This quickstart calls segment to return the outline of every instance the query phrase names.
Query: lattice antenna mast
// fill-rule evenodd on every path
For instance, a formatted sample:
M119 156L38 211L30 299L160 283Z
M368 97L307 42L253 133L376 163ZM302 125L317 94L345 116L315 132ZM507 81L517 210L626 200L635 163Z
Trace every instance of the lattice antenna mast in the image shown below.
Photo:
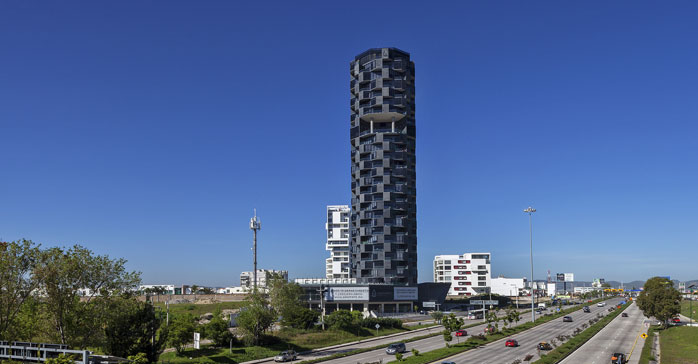
M250 229L254 231L253 252L253 289L256 294L257 288L257 231L261 229L261 222L258 218L256 214L256 209L254 209L254 217L250 221Z

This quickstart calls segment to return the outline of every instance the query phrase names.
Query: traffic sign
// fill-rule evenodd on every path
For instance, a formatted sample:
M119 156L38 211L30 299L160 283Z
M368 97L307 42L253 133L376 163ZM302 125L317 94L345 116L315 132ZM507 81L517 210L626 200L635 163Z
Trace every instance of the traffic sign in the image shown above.
M646 333L642 333L641 336L643 339L647 338L648 335Z
M375 326L376 329L378 330L380 327L381 326L377 323Z

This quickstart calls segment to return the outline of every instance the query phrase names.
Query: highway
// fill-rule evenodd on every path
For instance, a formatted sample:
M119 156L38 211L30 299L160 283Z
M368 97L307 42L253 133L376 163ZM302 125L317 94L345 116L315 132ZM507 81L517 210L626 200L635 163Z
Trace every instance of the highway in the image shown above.
M395 360L395 356L386 354L384 349L380 349L337 359L329 360L322 363L331 364L352 364L370 362L374 362L382 360L384 363ZM445 342L442 336L438 335L433 337L412 342L406 343L407 352L403 354L405 357L412 356L411 350L416 348L420 352L425 352L445 347ZM467 339L469 336L483 333L487 323L484 323L467 329L468 336L460 338L454 337L452 344L456 344L460 340ZM531 317L530 314L522 314L518 325L529 322ZM542 328L542 332L545 332L545 327L563 319L559 318L536 328ZM496 348L503 349L504 341L498 341ZM577 312L570 314L573 316L581 313L581 309ZM590 317L595 316L595 314L584 314ZM485 348L479 348L471 351L479 351ZM608 302L618 302L618 300ZM536 344L531 344L532 348ZM564 323L569 326L570 323ZM535 328L526 331L535 330ZM483 361L486 362L494 362L492 361Z
M298 355L297 361L315 359L340 353L352 351L357 349L374 347L381 345L385 345L414 337L423 336L431 333L442 332L443 326L438 325L425 330L413 331L372 339L363 340L358 342L344 344L316 350L312 352ZM385 360L394 360L394 356L385 354L385 348L329 361L326 363L343 362L354 364L358 361L376 361L375 357L380 356ZM442 336L439 335L434 337L420 340L407 344L408 352L413 347L421 351L427 351L446 346ZM469 335L483 333L487 324L483 324L466 329ZM242 364L266 364L273 363L273 357L269 358L250 361L241 363ZM520 314L520 324L530 321L530 312ZM472 320L464 319L464 326L483 321L482 319ZM467 312L453 312L458 316L465 315ZM457 343L459 339L454 336L452 343ZM433 323L433 320L422 321L424 322ZM499 312L500 317L505 313Z
M504 347L505 339L499 340L479 348L467 351L439 361L453 361L457 363L510 363L519 358L523 363L525 357L529 354L533 356L530 361L531 363L539 358L538 351L536 347L539 342L543 341L550 342L559 335L570 335L576 328L588 323L589 319L596 317L597 314L606 315L610 306L616 304L622 300L619 298L613 298L607 301L608 305L604 307L590 306L591 312L586 314L581 310L575 312L569 315L573 318L573 322L564 322L559 318L510 337L518 341L520 347ZM608 360L610 363L610 356Z
M633 304L624 311L628 314L628 317L617 316L614 320L591 339L581 347L560 363L569 364L605 364L610 363L612 354L618 352L625 353L627 356L633 350L628 362L630 364L638 364L640 355L644 342L643 338L636 339L641 333L646 333L647 329L644 324L645 318L640 310L634 302ZM632 347L637 339L637 343L634 349Z

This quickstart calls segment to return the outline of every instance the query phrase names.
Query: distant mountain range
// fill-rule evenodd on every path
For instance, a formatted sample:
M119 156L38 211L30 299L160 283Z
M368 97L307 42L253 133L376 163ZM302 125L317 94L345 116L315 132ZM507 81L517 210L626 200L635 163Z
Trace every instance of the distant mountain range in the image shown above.
M605 281L610 284L612 288L621 288L621 283L625 290L634 288L639 289L644 286L646 281L635 280L637 281L626 282L612 281ZM694 288L698 289L698 280L692 280L688 281L685 281L687 288L691 285L697 285ZM678 288L680 282L683 281L676 280L672 280L674 287Z
M611 288L618 288L622 287L627 290L634 289L639 289L644 286L646 281L642 280L637 280L628 282L612 281L604 282L610 284ZM568 282L568 288L573 287L587 286L587 287L592 285L592 282L584 281L575 281L573 282ZM695 289L698 290L698 280L690 280L685 282L687 288L691 285L696 285ZM674 287L678 289L679 284L680 280L672 280Z

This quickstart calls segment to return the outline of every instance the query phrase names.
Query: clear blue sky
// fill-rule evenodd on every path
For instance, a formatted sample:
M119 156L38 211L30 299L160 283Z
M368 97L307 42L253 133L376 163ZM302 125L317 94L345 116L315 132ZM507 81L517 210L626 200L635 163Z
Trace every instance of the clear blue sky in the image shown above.
M521 211L530 204L539 210L534 217L535 278L550 272L574 272L577 279L634 280L662 274L681 280L698 278L695 267L698 254L698 3L694 1L589 1L349 2L259 1L74 1L0 1L0 239L28 238L47 246L81 244L98 253L127 259L129 269L142 271L145 283L239 285L239 272L252 269L252 233L247 225L255 207L261 219L259 261L262 268L287 269L293 278L324 275L325 205L350 203L349 108L349 61L369 47L396 47L410 52L416 65L418 233L419 281L431 281L433 255L481 251L493 252L492 275L529 276L528 217Z

